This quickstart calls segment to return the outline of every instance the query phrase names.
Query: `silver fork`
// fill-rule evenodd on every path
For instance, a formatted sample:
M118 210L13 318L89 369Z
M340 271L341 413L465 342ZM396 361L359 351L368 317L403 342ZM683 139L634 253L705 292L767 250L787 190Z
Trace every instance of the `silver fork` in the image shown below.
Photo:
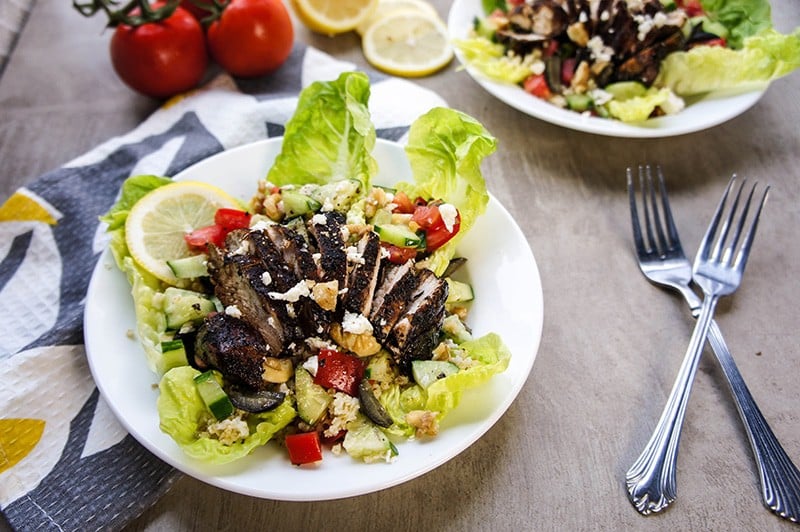
M655 284L676 289L682 294L696 317L700 312L701 300L691 288L692 268L683 251L671 212L661 171L658 167L658 195L654 187L650 166L638 169L643 198L645 233L641 230L632 173L628 168L627 177L634 240L640 268L646 277ZM728 380L755 455L760 475L763 502L771 511L796 523L800 514L800 474L780 445L754 401L726 346L716 323L709 318L709 341ZM699 338L695 347L698 353L692 356L691 345L665 411L649 444L627 475L627 483L630 497L637 509L645 515L662 510L674 500L676 494L675 479L675 467L680 430L691 385L703 343ZM748 251L755 231L754 221L746 241ZM714 220L719 221L723 198ZM739 265L742 272L746 261L746 254ZM759 209L759 214L766 197L765 190ZM661 214L657 195L661 200ZM742 228L743 216L738 229Z

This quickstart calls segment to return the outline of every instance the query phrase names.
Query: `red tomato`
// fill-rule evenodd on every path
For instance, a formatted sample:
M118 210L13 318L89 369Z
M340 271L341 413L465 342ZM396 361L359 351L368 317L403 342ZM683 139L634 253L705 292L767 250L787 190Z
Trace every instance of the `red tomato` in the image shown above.
M419 225L422 229L426 230L432 227L440 224L444 224L437 204L432 203L430 204L417 206L412 216L412 221Z
M391 262L395 264L403 264L409 260L415 258L418 250L415 248L405 248L393 245L385 242L381 242L381 246L386 249L389 254L387 258Z
M177 7L172 15L162 21L146 23L135 27L124 24L117 26L111 40L110 51L112 64L118 76L130 87L140 93L156 98L165 98L190 89L196 86L202 78L208 65L208 58L203 29L196 19L186 10Z
M525 91L539 98L548 99L552 97L552 94L545 78L544 74L533 74L523 81L523 87Z
M684 10L689 17L701 16L705 14L702 6L700 0L678 0L677 4Z
M458 233L460 229L460 213L456 213L456 218L451 231L448 231L443 221L436 225L429 228L426 232L426 249L428 252L432 252L444 245Z
M316 462L323 459L319 437L316 431L286 435L285 442L291 463L295 465L299 465Z
M228 232L220 225L216 224L200 228L199 228L184 236L184 239L190 247L200 248L204 248L209 244L213 244L221 248L224 244L225 238Z
M409 197L402 191L397 191L394 195L394 197L392 201L396 206L392 212L397 213L406 214L410 214L414 212L414 206Z
M717 38L713 39L710 39L701 43L703 45L708 46L712 46L727 47L727 44L726 39L722 38Z
M247 212L236 209L228 208L221 208L216 211L214 220L215 224L221 226L227 233L236 229L248 228L250 223L251 215Z
M212 22L207 31L208 43L212 56L222 68L232 75L240 77L255 77L270 73L283 64L292 50L294 37L292 22L287 10L281 0L231 0L222 13L219 19Z
M314 379L315 383L326 388L331 388L352 396L357 396L359 384L363 378L365 367L363 360L355 356L328 349L321 349L318 355L318 369Z

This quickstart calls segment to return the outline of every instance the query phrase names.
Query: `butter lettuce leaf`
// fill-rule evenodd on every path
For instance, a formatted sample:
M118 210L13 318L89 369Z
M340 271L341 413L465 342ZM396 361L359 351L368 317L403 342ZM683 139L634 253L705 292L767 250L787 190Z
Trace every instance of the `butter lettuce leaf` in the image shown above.
M156 188L172 182L170 178L152 175L136 175L128 178L124 181L121 190L120 197L105 215L101 216L100 220L108 224L108 230L112 231L120 227L124 227L125 221L130 210L139 199Z
M447 414L457 407L464 392L482 385L494 376L506 370L512 354L497 333L488 333L482 337L464 342L457 347L476 364L438 380L425 389L416 384L403 389L395 383L381 393L379 400L395 423L386 430L392 435L406 437L412 436L416 430L406 420L406 414L416 410L424 410L436 413L437 419L441 421Z
M729 47L736 49L741 48L746 38L772 28L771 7L768 0L702 0L701 4L709 21L716 24L721 24L727 31L726 39Z
M728 48L705 46L698 46L686 52L676 52L668 55L662 62L660 73L655 85L668 87L681 96L693 95L712 91L740 89L744 90L761 88L767 83L783 76L800 67L800 27L792 33L786 35L770 29L746 38L742 49L736 50Z
M256 448L265 444L295 418L296 411L290 401L286 400L273 410L264 413L248 415L247 422L250 432L246 438L231 445L222 444L219 440L203 434L203 419L210 419L211 415L199 394L193 378L201 373L188 365L172 369L163 376L159 384L160 393L157 404L161 430L170 435L188 456L208 463L225 464L246 456Z
M364 195L378 167L371 153L376 141L375 129L367 106L370 94L370 84L366 74L359 72L344 72L338 79L328 82L316 81L301 91L295 113L287 123L281 150L267 176L267 180L278 186L288 185L325 184L350 179L360 181Z
M502 44L495 43L484 37L474 37L474 38L454 40L454 46L461 52L468 63L489 78L498 81L514 84L520 83L532 74L530 65L524 64L520 56L508 57Z
M669 101L671 94L670 89L657 89L652 87L643 95L621 100L614 99L608 102L607 108L611 116L625 122L640 122L648 119L656 108Z
M457 244L473 225L479 216L485 212L489 199L487 188L480 167L482 160L497 149L497 141L480 122L462 112L447 108L439 107L431 110L414 121L410 128L408 141L405 150L411 167L414 183L397 183L397 188L412 198L421 197L442 200L455 206L461 215L461 226L458 234L435 252L427 260L426 266L438 274L442 273L455 253Z

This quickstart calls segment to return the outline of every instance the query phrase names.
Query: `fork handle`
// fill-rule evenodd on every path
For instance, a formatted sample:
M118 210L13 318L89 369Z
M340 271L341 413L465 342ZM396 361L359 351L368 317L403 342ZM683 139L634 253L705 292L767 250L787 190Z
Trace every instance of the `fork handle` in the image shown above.
M728 349L717 323L712 320L709 327L708 340L721 366L730 386L736 406L747 432L759 472L763 502L774 513L793 522L800 522L800 473L780 444L754 400Z
M676 480L675 476L679 439L692 384L699 362L718 299L718 295L707 295L703 301L697 321L677 377L655 429L644 449L627 473L626 482L629 498L636 509L644 515L660 511L667 507L676 498Z

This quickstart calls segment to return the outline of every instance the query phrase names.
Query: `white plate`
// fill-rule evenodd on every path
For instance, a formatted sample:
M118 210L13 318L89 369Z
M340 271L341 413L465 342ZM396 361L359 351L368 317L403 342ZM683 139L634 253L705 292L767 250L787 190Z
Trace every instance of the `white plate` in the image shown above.
M711 93L687 100L687 107L678 114L651 119L639 124L624 123L619 121L589 116L561 108L528 94L516 85L493 81L468 64L461 53L456 49L456 55L471 77L488 92L505 103L529 115L551 123L576 130L609 136L642 138L669 137L698 131L718 125L739 115L755 104L764 93L765 89L745 92ZM454 0L448 18L448 27L451 39L463 39L468 37L475 17L485 17L480 0Z
M166 462L193 477L226 490L269 499L303 501L334 499L368 493L393 486L420 476L459 454L492 427L514 400L529 375L539 346L543 316L542 292L537 266L526 238L506 210L492 196L486 212L463 240L458 252L470 260L465 267L477 297L468 320L477 336L492 331L499 333L513 354L508 369L480 388L466 392L460 405L446 417L436 438L398 443L399 455L394 463L365 464L327 452L322 462L315 466L293 467L284 452L271 442L239 461L223 466L208 465L186 457L170 437L160 431L156 406L158 377L147 369L144 354L137 341L128 337L127 332L136 329L129 284L115 265L108 249L100 257L88 290L84 320L85 340L90 368L101 393L125 428L143 445ZM238 198L250 200L259 178L265 176L280 148L281 139L269 139L218 154L180 173L175 179L206 181L220 186ZM410 169L402 146L379 139L374 154L381 168L375 183L388 185L397 180L411 180Z

